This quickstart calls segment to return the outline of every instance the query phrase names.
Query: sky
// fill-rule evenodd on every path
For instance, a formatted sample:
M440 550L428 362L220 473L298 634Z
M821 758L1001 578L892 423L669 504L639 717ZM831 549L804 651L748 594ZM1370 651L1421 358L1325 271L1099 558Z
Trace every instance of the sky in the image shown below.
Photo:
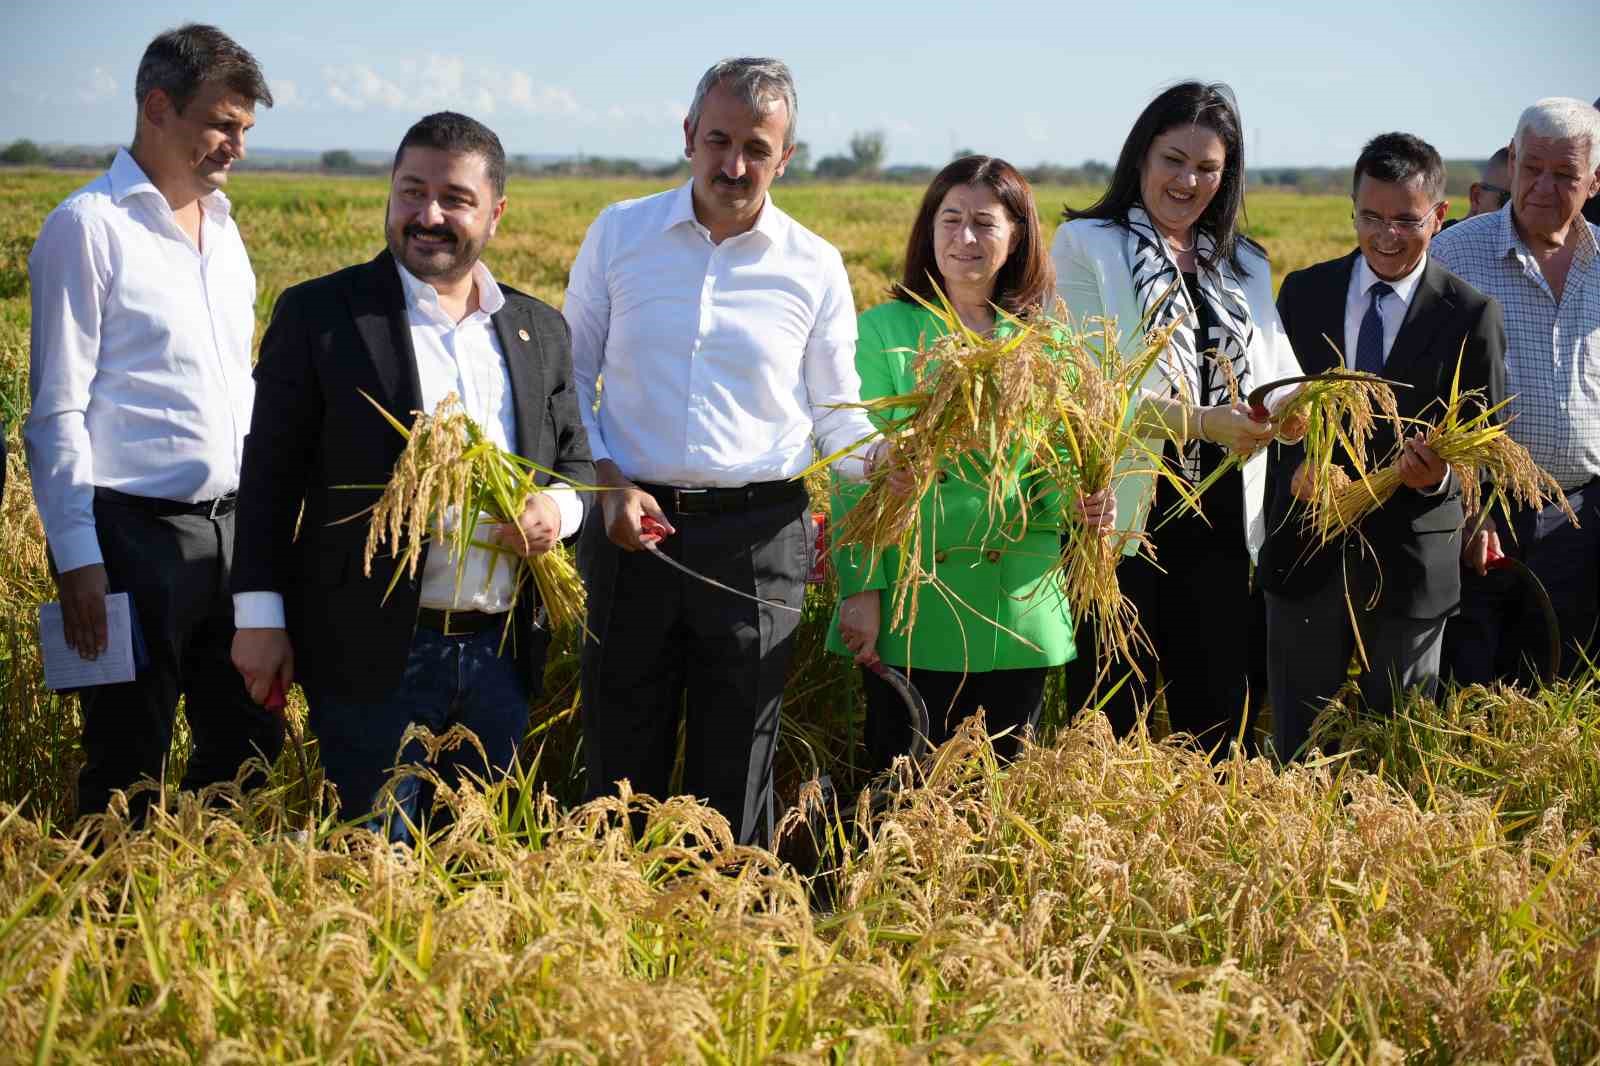
M1239 97L1251 166L1348 165L1372 134L1398 128L1429 139L1446 158L1483 158L1508 141L1521 109L1543 95L1600 96L1600 4L1596 0L1458 1L1442 5L1376 0L1181 3L1032 0L904 3L824 0L733 5L611 0L454 4L352 0L113 4L102 0L5 0L0 35L12 42L0 73L0 144L24 137L43 143L114 144L132 137L134 76L143 48L155 34L191 19L216 23L258 57L276 96L276 106L259 110L249 145L283 149L387 151L415 119L434 109L463 110L493 127L510 153L676 158L682 151L681 121L700 73L728 55L776 55L790 63L798 88L799 136L814 158L844 152L853 131L885 132L888 163L940 164L961 148L1002 156L1019 165L1113 160L1141 107L1166 84L1189 77L1228 81Z

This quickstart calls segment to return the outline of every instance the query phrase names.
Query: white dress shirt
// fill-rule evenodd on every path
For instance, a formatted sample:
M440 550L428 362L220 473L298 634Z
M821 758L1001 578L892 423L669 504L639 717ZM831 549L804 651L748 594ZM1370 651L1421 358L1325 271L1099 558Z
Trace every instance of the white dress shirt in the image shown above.
M1380 278L1372 271L1364 255L1358 253L1347 293L1343 352L1346 368L1356 370L1357 347L1361 323L1371 303L1370 288L1382 280L1393 289L1393 293L1385 295L1379 303L1379 313L1382 323L1382 358L1386 362L1427 263L1427 254L1423 255L1414 269L1401 278L1393 281Z
M1391 281L1378 277L1371 269L1364 255L1358 253L1347 293L1343 352L1346 369L1356 370L1358 340L1361 323L1371 302L1370 288L1381 281L1389 285L1393 291L1379 301L1379 314L1382 324L1382 358L1386 364L1398 333L1405 318L1428 260L1426 252L1414 268L1401 278ZM1451 474L1448 465L1444 475L1434 488L1416 491L1428 496L1439 495L1449 487Z
M440 305L437 290L396 263L406 301L407 317L421 390L421 409L431 414L447 395L455 393L465 412L495 445L509 451L516 451L517 429L510 374L491 317L505 305L505 296L485 264L479 261L472 268L480 306L457 323ZM517 570L516 557L476 547L468 548L458 595L456 584L456 561L436 543L428 551L422 567L420 605L427 608L503 613L511 608ZM234 594L236 628L281 628L285 625L281 593L267 590ZM583 517L582 505L572 487L556 482L546 489L561 511L560 537L575 534ZM476 540L488 540L492 530L486 521L479 524ZM453 527L454 515L446 515L446 527Z
M30 391L32 407L23 432L35 496L56 565L61 572L103 562L93 515L93 489L99 485L134 495L189 502L213 499L237 489L242 451L255 391L251 371L255 278L226 198L219 190L202 197L200 248L184 233L167 201L126 150L119 150L108 172L72 194L48 215L29 257L31 293Z
M768 198L751 230L716 243L694 214L691 181L673 191L611 205L591 225L573 267L563 310L570 328L579 407L595 460L610 459L631 479L688 487L732 487L791 478L813 462L814 446L827 456L874 433L862 410L836 406L859 402L859 380L854 364L856 321L848 278L839 251L780 211ZM838 465L841 474L859 478L864 466L854 461Z

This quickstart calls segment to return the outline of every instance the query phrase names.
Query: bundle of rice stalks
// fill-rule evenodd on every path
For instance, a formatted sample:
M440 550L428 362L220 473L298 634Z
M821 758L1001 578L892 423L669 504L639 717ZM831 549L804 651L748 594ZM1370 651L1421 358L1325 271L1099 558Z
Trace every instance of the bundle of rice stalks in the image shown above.
M1069 322L1062 328L1073 340L1064 346L1075 388L1059 397L1052 437L1053 452L1065 461L1056 471L1065 496L1081 491L1086 497L1110 488L1114 477L1145 471L1173 482L1185 506L1199 508L1198 494L1162 460L1162 448L1168 435L1164 423L1141 417L1145 396L1143 381L1167 349L1171 328L1146 332L1143 348L1129 353L1122 350L1115 320L1097 319L1091 324L1097 328L1073 331ZM1115 568L1132 541L1139 541L1139 551L1152 552L1148 536L1141 531L1121 530L1109 536L1071 519L1064 521L1060 576L1073 619L1093 625L1102 668L1119 659L1142 681L1136 653L1153 650L1132 602L1122 593Z
M1049 452L1051 429L1066 386L1049 337L1037 325L1002 313L1003 337L978 332L967 327L942 293L938 305L918 300L937 316L946 333L918 353L912 365L917 385L911 393L874 399L860 405L880 421L882 436L893 441L901 466L910 473L915 486L907 493L896 492L890 485L891 470L880 468L869 474L864 492L840 524L834 539L837 546L859 545L867 554L870 566L876 566L886 548L898 548L901 563L894 590L891 625L897 628L915 623L919 590L936 579L923 567L924 529L918 513L924 497L938 498L940 468L959 456L964 478L983 487L991 530L1006 522L1008 537L1025 532L1027 513L1022 509L1020 532L1007 520L1006 504L1037 472L1025 473L1029 458ZM813 469L829 466L839 455L825 457Z
M585 608L585 588L563 545L528 558L476 536L483 520L515 527L530 498L543 490L534 478L554 472L497 446L461 408L454 392L445 397L431 415L418 411L410 429L395 419L375 399L362 394L407 443L373 511L364 556L365 573L370 576L373 559L386 544L399 563L385 595L391 591L402 573L414 578L424 543L431 539L445 545L455 568L458 601L469 547L492 552L488 580L502 562L517 569L512 601L513 608L527 580L532 579L554 630L582 624ZM507 612L507 634L512 612Z
M1508 423L1495 420L1509 399L1489 407L1480 389L1461 391L1459 364L1444 411L1436 426L1417 419L1415 424L1424 428L1424 442L1450 467L1461 487L1463 508L1467 514L1476 514L1497 503L1505 509L1514 501L1534 510L1556 501L1574 527L1579 523L1557 481L1536 464L1525 448L1506 434ZM1384 467L1312 501L1306 521L1325 543L1354 529L1361 520L1384 504L1402 484L1397 458ZM1489 484L1489 500L1483 500L1483 480Z
M1380 377L1363 372L1340 370L1339 376L1316 379L1303 384L1297 393L1272 416L1279 422L1303 411L1308 418L1303 443L1304 483L1309 496L1307 521L1324 541L1335 535L1322 527L1332 501L1348 488L1352 481L1340 457L1360 476L1367 472L1367 446L1380 420L1389 422L1398 440L1403 430L1392 385Z

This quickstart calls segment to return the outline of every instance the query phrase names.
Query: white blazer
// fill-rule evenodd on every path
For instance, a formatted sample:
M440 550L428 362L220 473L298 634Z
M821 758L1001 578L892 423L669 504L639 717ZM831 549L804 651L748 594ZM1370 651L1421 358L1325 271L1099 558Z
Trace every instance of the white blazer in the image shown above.
M1138 328L1144 312L1135 292L1126 229L1097 219L1075 219L1059 226L1052 248L1058 293L1078 327L1089 317L1115 319L1125 351L1139 342L1129 335ZM1254 250L1241 244L1238 256L1250 276L1240 279L1251 313L1255 332L1247 353L1250 380L1256 384L1302 373L1276 312L1268 260ZM1253 563L1265 538L1264 501L1267 456L1264 447L1247 460L1242 470L1246 544ZM1115 484L1120 525L1135 531L1143 531L1156 490L1153 474L1133 472L1118 477ZM1158 367L1153 369L1145 387L1165 395L1169 389ZM1269 404L1288 396L1288 390L1269 399ZM1129 543L1127 553L1137 551L1137 543Z

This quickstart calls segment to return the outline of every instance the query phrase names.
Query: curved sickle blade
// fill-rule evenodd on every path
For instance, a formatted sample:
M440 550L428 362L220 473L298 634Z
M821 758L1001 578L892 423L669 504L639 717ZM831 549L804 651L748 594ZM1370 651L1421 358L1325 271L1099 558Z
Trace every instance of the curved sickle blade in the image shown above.
M1395 388L1410 388L1409 383L1374 377L1366 374L1339 370L1329 370L1317 374L1288 376L1261 384L1250 390L1246 399L1255 420L1264 422L1270 418L1265 402L1267 395L1284 386L1310 382L1341 380L1376 380Z
M912 731L912 750L906 753L914 757L925 754L931 748L928 738L931 731L930 715L924 699L905 673L880 661L870 665L869 669L891 687L906 705Z
M1541 673L1542 682L1549 685L1559 673L1561 658L1561 637L1558 617L1547 589L1537 575L1519 559L1501 554L1487 564L1487 569L1505 571L1514 575L1519 583L1532 597L1544 620L1547 639L1547 660Z

